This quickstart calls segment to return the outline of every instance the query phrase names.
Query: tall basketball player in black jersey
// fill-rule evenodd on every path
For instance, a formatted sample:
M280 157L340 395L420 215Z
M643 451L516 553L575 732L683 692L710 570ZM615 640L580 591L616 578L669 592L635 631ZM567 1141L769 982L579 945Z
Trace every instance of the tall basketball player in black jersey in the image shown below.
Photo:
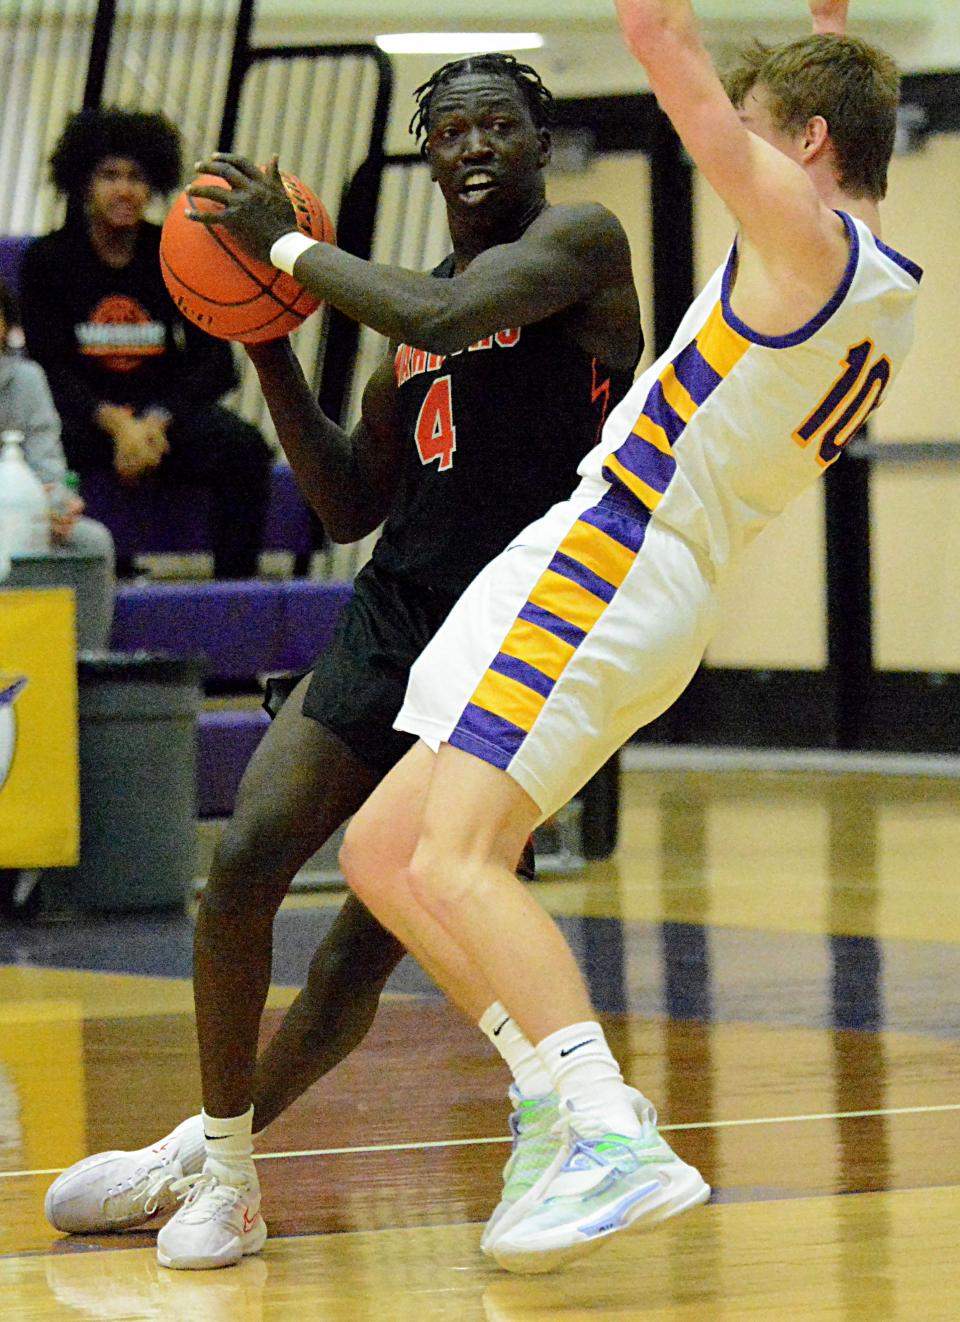
M295 873L361 803L414 741L393 729L411 665L472 577L524 526L569 492L578 462L597 440L606 415L631 383L643 343L627 239L618 220L600 205L549 206L543 174L550 157L549 93L531 68L498 54L446 64L419 91L412 127L445 200L453 251L433 273L423 274L372 264L326 244L296 246L294 217L276 167L265 175L239 157L218 155L198 167L231 185L191 190L223 205L215 216L254 257L273 260L320 297L390 338L391 351L366 385L360 421L349 435L319 410L287 340L249 347L279 436L300 484L334 541L353 542L386 523L333 644L286 700L243 777L235 813L216 852L197 920L194 979L204 1108L155 1148L92 1158L60 1176L47 1195L47 1215L63 1230L91 1231L136 1224L175 1204L171 1182L202 1170L185 1205L160 1233L159 1256L163 1266L220 1267L258 1249L265 1239L250 1138L361 1042L372 1021L383 985L404 951L355 899L348 899L312 962L308 982L259 1060L256 1043L270 977L273 919ZM514 1072L515 1092L530 1101L545 1091L534 1060L494 1023L488 1032ZM541 1128L553 1122L550 1105L535 1111Z

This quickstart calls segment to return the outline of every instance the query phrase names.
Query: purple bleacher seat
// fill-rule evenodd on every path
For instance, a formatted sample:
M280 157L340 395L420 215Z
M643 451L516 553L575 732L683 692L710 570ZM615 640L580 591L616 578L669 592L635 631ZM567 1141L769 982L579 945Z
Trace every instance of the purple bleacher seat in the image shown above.
M117 651L144 650L206 657L208 678L224 681L246 680L263 673L307 669L320 651L329 644L335 624L353 590L350 584L300 580L126 584L118 586L111 646Z
M263 709L204 711L198 719L198 813L201 818L227 816L232 812L237 789L245 769L270 721ZM261 672L275 670L305 671L330 641L340 615L353 591L350 583L327 583L299 580L273 586L281 587L283 599L282 624L273 657L262 656Z
M144 650L205 657L208 676L229 680L244 680L272 667L283 629L284 598L281 584L256 581L173 584L121 585L117 591L111 646L116 651Z
M290 466L280 461L273 466L265 529L264 548L268 550L287 550L302 554L309 554L320 544L315 535L315 524L310 509L298 486Z
M132 487L122 485L113 472L105 470L84 475L81 490L87 514L105 524L112 533L118 555L128 557L141 553L164 553L210 551L208 518L209 500L206 489L192 486L173 486L147 479ZM307 557L315 548L314 527L309 508L300 493L289 465L278 463L273 466L264 540L264 550L282 550Z
M0 276L15 294L19 295L19 277L22 261L27 248L33 240L32 234L24 236L0 236Z
M118 651L164 652L205 657L208 677L223 681L245 681L260 673L307 670L317 655L328 645L340 615L352 593L351 583L298 580L187 583L123 584L117 590L112 647ZM232 812L236 791L244 770L270 721L264 711L247 709L202 711L198 721L198 812L201 817L225 816Z
M267 712L260 710L221 710L200 712L197 728L197 757L198 817L205 818L229 816L232 812L239 783L250 759L270 722Z

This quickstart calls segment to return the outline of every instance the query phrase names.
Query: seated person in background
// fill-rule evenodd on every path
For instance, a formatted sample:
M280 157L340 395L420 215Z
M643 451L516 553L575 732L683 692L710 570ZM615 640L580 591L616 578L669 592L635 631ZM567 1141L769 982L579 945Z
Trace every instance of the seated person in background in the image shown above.
M169 193L181 179L181 150L178 130L162 115L108 108L85 109L71 116L51 158L52 179L68 201L66 225L32 243L25 256L20 280L27 352L44 368L63 426L63 442L69 466L81 474L112 467L124 483L135 483L154 473L157 481L209 486L214 573L218 579L254 576L262 541L272 455L259 430L216 402L239 382L231 345L207 335L182 317L163 283L158 254L161 227L143 219L151 195Z
M111 534L103 524L83 516L84 502L63 483L67 468L60 437L60 422L41 366L8 350L8 333L17 322L16 302L6 284L0 279L0 431L10 428L24 433L23 454L29 466L44 484L51 501L51 543L99 560L97 577L99 585L93 616L78 618L78 636L84 645L103 650L108 647L113 613L114 583L114 550Z

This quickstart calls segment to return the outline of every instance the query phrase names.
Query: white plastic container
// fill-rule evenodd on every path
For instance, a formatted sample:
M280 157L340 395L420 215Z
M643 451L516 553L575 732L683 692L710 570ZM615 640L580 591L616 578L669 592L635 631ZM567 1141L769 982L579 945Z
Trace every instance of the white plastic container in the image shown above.
M0 452L0 581L9 574L11 559L46 553L50 548L49 504L43 484L26 463L22 448L23 433L12 429L4 431L0 437L2 448Z

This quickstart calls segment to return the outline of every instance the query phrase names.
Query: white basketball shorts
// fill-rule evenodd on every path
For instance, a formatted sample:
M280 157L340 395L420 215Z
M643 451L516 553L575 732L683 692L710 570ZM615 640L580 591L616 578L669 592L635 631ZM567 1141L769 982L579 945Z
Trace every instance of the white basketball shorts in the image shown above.
M412 669L396 728L418 735L435 751L445 741L505 770L536 802L545 818L561 807L636 730L664 712L687 686L701 659L715 619L715 598L710 582L689 544L658 524L628 492L599 480L586 478L568 500L554 506L483 570L470 585Z

